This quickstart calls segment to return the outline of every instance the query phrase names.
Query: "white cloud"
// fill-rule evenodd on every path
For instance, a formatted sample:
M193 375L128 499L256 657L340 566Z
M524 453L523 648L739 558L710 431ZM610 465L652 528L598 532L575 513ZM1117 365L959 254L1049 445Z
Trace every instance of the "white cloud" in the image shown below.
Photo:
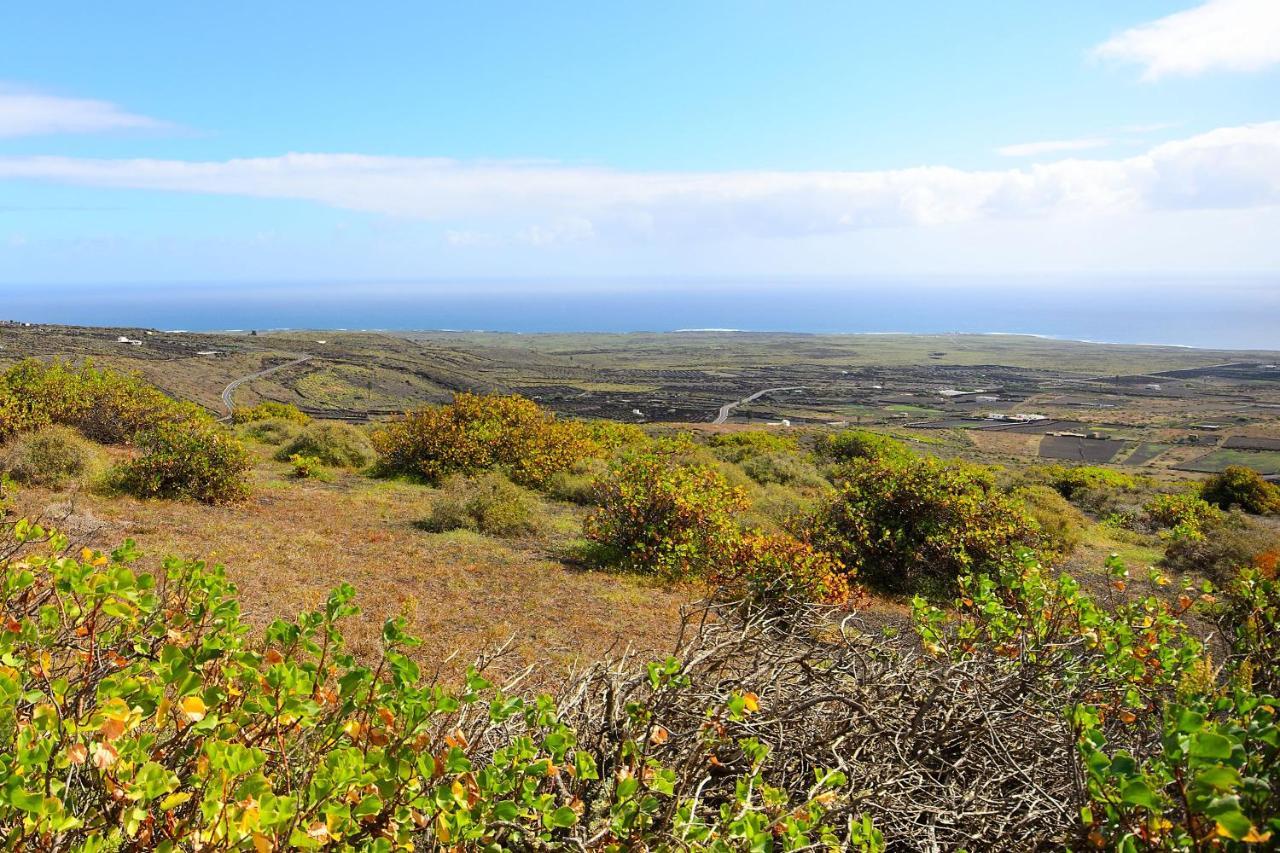
M1276 0L1209 0L1201 5L1124 31L1094 49L1094 55L1102 58L1133 62L1144 66L1143 79L1153 80L1172 75L1197 75L1211 70L1256 71L1280 63L1280 2Z
M163 127L164 123L148 117L127 112L113 103L97 100L62 97L0 86L0 138L27 136L98 132Z
M1109 137L1091 137L1084 138L1061 140L1053 140L1007 145L997 148L996 151L999 155L1007 157L1032 157L1044 154L1094 149L1105 147L1113 144L1114 140Z
M969 171L940 166L881 171L773 172L632 172L541 163L463 162L448 159L325 154L291 154L275 157L206 162L142 159L118 160L47 157L0 157L0 177L55 181L84 186L306 200L342 209L442 222L452 229L446 238L455 245L492 245L494 241L535 245L590 241L664 240L677 242L716 238L786 238L842 233L884 226L932 226L970 222L1193 209L1243 209L1280 205L1280 121L1218 130L1151 148L1141 155L1117 159L1066 159L1007 170Z

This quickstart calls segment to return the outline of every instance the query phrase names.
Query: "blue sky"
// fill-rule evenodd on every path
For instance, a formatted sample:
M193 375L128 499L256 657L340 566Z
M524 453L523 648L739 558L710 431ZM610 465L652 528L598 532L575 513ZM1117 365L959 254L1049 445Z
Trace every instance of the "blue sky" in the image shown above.
M839 2L541 3L28 3L7 10L0 34L0 283L648 275L1102 272L1133 271L1272 272L1280 261L1280 1L1022 3L951 1L883 4Z

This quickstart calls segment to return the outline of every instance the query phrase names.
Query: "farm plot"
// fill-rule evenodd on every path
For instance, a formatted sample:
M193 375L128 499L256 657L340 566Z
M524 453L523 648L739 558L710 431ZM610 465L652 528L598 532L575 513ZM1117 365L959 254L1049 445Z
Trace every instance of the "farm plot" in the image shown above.
M1109 463L1119 452L1131 443L1116 439L1091 439L1072 436L1057 436L1047 435L1040 441L1039 454L1042 458L1060 459L1097 464Z
M1119 464L1130 466L1139 466L1146 465L1169 449L1172 445L1160 443L1144 442L1136 446L1132 453L1126 457L1118 460Z
M1229 449L1280 451L1280 438L1253 436L1231 436L1223 444L1223 448Z
M1175 466L1179 470L1213 473L1220 472L1229 466L1242 466L1250 468L1264 475L1280 474L1280 451L1228 449L1222 448Z

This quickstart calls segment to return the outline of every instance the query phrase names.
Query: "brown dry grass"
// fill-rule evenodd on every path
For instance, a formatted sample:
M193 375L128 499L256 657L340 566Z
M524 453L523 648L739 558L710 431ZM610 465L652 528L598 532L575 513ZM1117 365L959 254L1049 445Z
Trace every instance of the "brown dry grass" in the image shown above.
M84 490L27 489L19 494L19 509L27 514L55 518L75 504L67 525L80 543L108 549L131 536L144 552L143 568L155 568L167 554L225 564L251 623L261 628L272 619L319 605L333 586L346 581L356 587L363 614L348 625L347 635L356 654L367 655L376 649L382 620L403 613L411 619L413 632L425 640L420 655L428 665L457 651L459 664L514 637L514 663L541 663L553 674L599 658L612 646L630 646L649 654L665 654L674 642L679 606L697 595L698 590L665 588L637 577L576 569L553 558L575 536L578 509L556 504L549 508L548 530L527 539L502 541L462 531L432 535L413 525L428 514L435 490L415 484L374 480L353 472L335 473L332 483L290 479L287 465L271 461L260 447L252 498L239 505L224 507L96 495Z

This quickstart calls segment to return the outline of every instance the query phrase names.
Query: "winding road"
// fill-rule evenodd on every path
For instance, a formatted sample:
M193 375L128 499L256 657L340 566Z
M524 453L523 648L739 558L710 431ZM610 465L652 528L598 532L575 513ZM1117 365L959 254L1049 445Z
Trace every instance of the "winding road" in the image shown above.
M733 409L739 406L751 403L765 394L781 391L803 390L803 386L769 388L758 391L743 399L727 403L721 406L717 416L711 423L718 425L726 423L731 414Z
M234 380L225 387L221 395L222 402L227 412L224 419L232 417L234 409L233 396L236 389L241 385L247 382L304 362L312 358L311 354L305 354L293 360L261 370Z

